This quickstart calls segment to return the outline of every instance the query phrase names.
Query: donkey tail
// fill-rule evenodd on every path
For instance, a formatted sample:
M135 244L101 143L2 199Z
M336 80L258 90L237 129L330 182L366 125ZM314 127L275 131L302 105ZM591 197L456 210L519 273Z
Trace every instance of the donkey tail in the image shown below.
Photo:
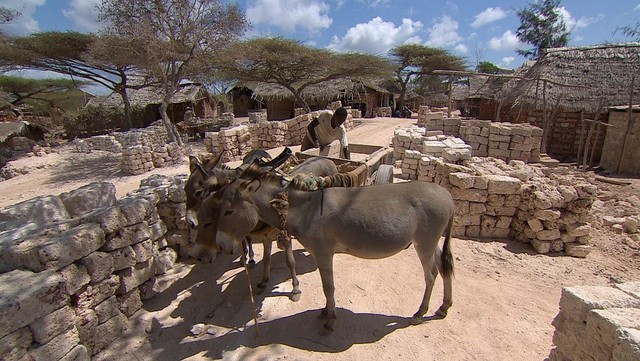
M445 237L442 250L441 257L441 261L442 267L441 272L443 276L452 276L454 272L454 262L453 257L451 251L451 247L450 243L453 224L453 215L449 221L448 225L445 232Z

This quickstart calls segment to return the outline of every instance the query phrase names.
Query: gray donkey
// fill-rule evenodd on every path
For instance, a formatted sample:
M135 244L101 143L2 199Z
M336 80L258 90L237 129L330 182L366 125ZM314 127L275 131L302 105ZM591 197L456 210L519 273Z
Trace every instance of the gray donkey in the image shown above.
M411 320L413 324L421 323L427 310L435 279L439 271L443 278L444 288L443 304L435 314L443 318L452 304L452 287L453 259L450 248L451 229L454 217L454 202L449 192L439 185L419 181L351 188L330 188L314 191L298 189L282 177L273 173L260 171L257 167L251 166L234 182L225 187L217 223L216 242L223 252L231 252L238 247L238 242L261 221L294 235L308 252L313 255L317 263L326 300L322 315L327 319L323 327L331 332L336 317L333 272L333 256L337 253L344 253L367 259L377 259L391 256L408 247L412 242L422 265L426 286L421 304ZM441 252L438 246L441 235L445 236Z

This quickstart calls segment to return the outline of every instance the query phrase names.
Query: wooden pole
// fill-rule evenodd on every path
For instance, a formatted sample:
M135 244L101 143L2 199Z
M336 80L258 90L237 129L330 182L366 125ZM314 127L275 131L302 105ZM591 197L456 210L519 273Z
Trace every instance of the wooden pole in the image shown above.
M552 113L549 119L546 118L543 133L543 137L542 142L541 149L545 149L545 154L547 146L549 137L549 133L551 133L554 128L555 119L557 115L557 111L559 107L559 103L562 98L562 94L560 94L552 110ZM546 115L546 109L545 112Z
M546 145L546 141L548 137L548 131L549 133L547 121L546 97L546 80L544 80L543 83L542 95L543 101L542 113L543 133L541 143L541 152L543 153L547 153Z
M578 150L576 156L576 167L580 169L580 157L582 150L586 123L584 117L584 112L580 110L580 122L581 126L580 131L580 136L578 144Z
M592 123L591 123L587 137L585 141L585 148L582 157L582 161L581 166L584 166L583 170L587 168L588 167L587 162L587 156L589 153L589 148L591 144L591 140L594 130L596 126L597 119L599 119L603 106L604 102L602 98L599 103L597 112Z
M630 89L628 111L628 117L625 129L623 141L623 145L621 153L619 157L618 162L616 169L616 174L621 172L622 159L625 154L627 148L627 144L629 129L631 128L633 119L632 113L633 109L633 95L635 79L635 72L632 76Z
M448 87L448 106L447 117L449 118L451 117L452 97L453 80L452 75L449 75L448 78L449 82Z

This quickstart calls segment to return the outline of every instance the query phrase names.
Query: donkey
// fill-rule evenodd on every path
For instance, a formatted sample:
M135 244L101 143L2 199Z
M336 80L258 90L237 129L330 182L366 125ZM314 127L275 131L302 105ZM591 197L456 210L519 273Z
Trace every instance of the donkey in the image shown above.
M334 293L333 268L333 256L337 253L344 253L367 259L377 259L391 256L406 248L412 241L422 265L426 286L421 304L411 319L412 325L423 322L422 316L427 312L435 278L439 271L443 278L444 288L443 303L435 315L445 317L452 303L452 287L453 259L450 248L451 229L454 217L454 203L450 194L443 186L419 181L351 188L328 188L316 191L302 190L292 186L278 175L261 171L252 165L237 180L225 187L216 236L217 243L224 252L231 252L237 245L237 241L252 230L261 220L278 229L285 222L284 231L294 236L315 259L320 273L326 304L321 315L327 318L323 328L332 332L336 316ZM439 238L445 236L441 253L438 248Z
M197 230L196 243L206 248L209 252L218 250L215 238L222 196L218 190L235 178L222 181L221 178L216 180L214 189L202 190L198 195L210 194L198 204L197 219ZM263 274L261 280L257 285L259 289L264 289L269 280L272 244L278 234L277 230L263 222L259 222L251 231L239 239L248 239L249 256L251 261L253 260L252 239L259 239L263 245ZM308 174L313 174L318 176L333 175L338 173L336 165L330 160L325 158L311 158L296 166L290 173L291 175ZM301 293L295 270L295 261L292 248L291 241L287 239L279 243L280 247L284 249L286 256L286 262L292 276L293 290L290 298L294 301L298 301ZM195 192L191 187L187 194L189 200L189 192ZM263 170L269 167L262 167Z

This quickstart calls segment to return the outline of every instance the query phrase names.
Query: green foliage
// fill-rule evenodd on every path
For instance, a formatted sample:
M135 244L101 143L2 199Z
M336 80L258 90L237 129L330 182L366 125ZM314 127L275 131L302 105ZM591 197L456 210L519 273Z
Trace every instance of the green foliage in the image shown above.
M52 103L56 100L61 100L65 98L70 91L77 90L79 86L86 85L88 82L80 81L76 81L69 79L56 78L44 79L37 79L0 75L0 88L10 95L11 103L15 105L22 103L28 100L38 100Z
M488 61L481 61L476 67L476 71L481 73L492 74L496 74L500 71L499 67L492 63Z
M396 66L395 70L394 80L400 90L398 104L400 108L404 106L404 100L410 85L417 93L425 95L434 92L442 91L442 87L443 83L441 77L433 74L433 70L466 70L465 59L454 55L446 50L438 48L433 48L418 44L404 44L391 49L390 54L393 61Z
M119 131L123 129L124 119L124 112L123 108L117 107L87 106L76 113L68 113L63 116L63 126L68 138L72 139L76 137L85 137L97 135L107 134L113 131ZM147 107L131 107L131 117L134 127L143 127L148 123L150 115L150 109Z
M526 7L517 11L521 24L516 32L516 36L521 42L533 45L534 49L522 50L516 50L521 55L533 59L539 58L542 54L543 50L547 48L562 47L567 45L570 34L570 31L566 29L566 25L561 17L559 12L560 0L541 0L530 4Z
M260 37L247 40L236 44L223 53L216 65L228 79L235 79L243 81L255 81L278 84L288 89L300 104L309 110L309 106L300 95L304 89L311 85L334 79L349 78L361 79L376 77L390 70L389 63L384 59L375 55L359 53L335 53L331 51L307 46L298 41L279 37Z

